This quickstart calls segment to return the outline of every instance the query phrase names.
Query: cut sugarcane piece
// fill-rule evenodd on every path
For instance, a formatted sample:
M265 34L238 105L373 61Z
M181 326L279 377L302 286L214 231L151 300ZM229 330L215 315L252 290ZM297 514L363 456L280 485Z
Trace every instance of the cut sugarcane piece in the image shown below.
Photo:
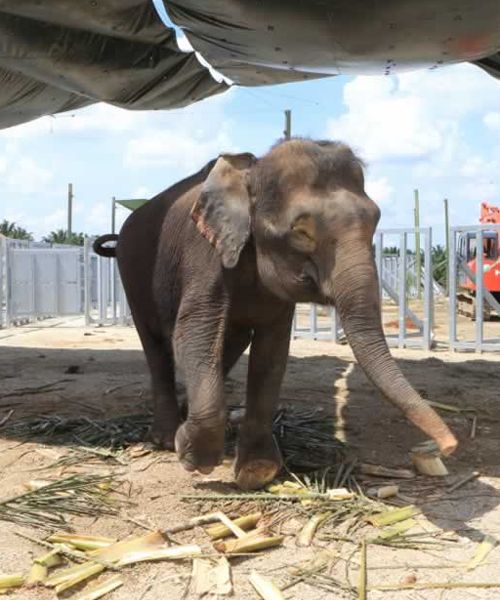
M123 581L119 575L114 575L106 580L95 585L91 586L73 599L74 600L98 600L106 594L114 590L123 585Z
M366 517L366 521L378 527L394 524L411 518L420 513L420 509L413 505L409 505L398 509L394 509Z
M62 563L62 559L60 555L60 548L54 548L54 549L43 555L34 559L34 562L44 566L48 568L52 568L53 567L58 566Z
M117 539L99 536L75 535L64 533L58 533L51 535L47 540L52 543L60 543L65 544L77 549L85 551L94 550L107 547L117 542Z
M245 531L253 529L262 517L262 512L258 512L237 518L233 520L233 524ZM223 523L208 526L205 531L212 540L220 539L231 536L234 533Z
M32 566L26 578L25 583L26 587L33 587L43 583L46 581L48 574L48 567L45 565L35 561Z
M123 566L140 562L148 561L169 560L179 560L203 555L202 554L202 550L200 546L196 545L186 545L184 546L167 547L155 549L139 549L135 551L131 549L124 554L116 563L117 566Z
M19 572L18 574L14 574L8 575L4 574L0 574L0 591L5 590L9 590L10 588L14 588L22 586L24 584L25 576Z
M311 545L313 539L318 527L322 524L331 516L332 512L322 512L324 513L319 513L311 517L306 524L302 529L298 535L296 545L300 547L306 547Z
M412 518L394 524L394 526L380 532L376 537L369 540L371 544L372 543L386 542L405 533L417 524L416 520Z
M254 570L249 576L249 580L252 585L259 595L263 600L284 600L284 597L280 589L269 579L261 575Z
M284 536L270 536L266 529L259 529L247 534L244 537L218 542L213 545L217 550L226 554L250 553L281 545L284 539Z
M443 477L449 474L447 469L441 459L439 450L434 441L430 442L425 442L411 449L410 453L412 461L417 471L423 475Z
M399 493L399 486L395 485L389 485L376 488L369 488L367 491L367 495L373 497L380 499L384 499L395 496Z
M214 565L213 561L200 558L194 558L191 579L190 590L192 594L198 598L207 596L220 598L220 596L231 595L233 591L231 576L231 568L227 559L221 556Z
M467 566L467 571L473 570L483 562L484 560L495 547L497 543L496 539L490 535L486 535L478 546L474 555L470 561Z
M49 587L54 587L57 594L58 594L77 585L82 582L100 573L105 570L106 565L90 561L74 566L50 577L45 581L45 585Z

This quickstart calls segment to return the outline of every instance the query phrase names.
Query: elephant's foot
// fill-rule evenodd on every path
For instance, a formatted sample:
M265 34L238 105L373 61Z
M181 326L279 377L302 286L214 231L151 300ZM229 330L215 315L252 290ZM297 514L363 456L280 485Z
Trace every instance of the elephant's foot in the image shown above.
M237 486L244 490L251 490L261 488L272 481L282 468L282 460L280 452L272 436L264 439L260 436L250 442L247 435L245 439L238 444L237 458L235 464L235 479Z
M154 445L164 450L171 451L175 451L175 437L177 429L177 424L174 426L171 425L167 426L153 423L153 424L149 432L149 439Z
M190 472L197 471L203 474L208 474L212 472L214 468L222 463L224 454L224 423L209 427L198 424L200 423L193 424L188 420L179 427L175 436L175 449L180 462L185 469Z
M242 465L238 470L236 474L235 480L238 487L243 490L253 490L262 488L273 480L281 468L281 463L278 463L271 460L261 459L254 459Z

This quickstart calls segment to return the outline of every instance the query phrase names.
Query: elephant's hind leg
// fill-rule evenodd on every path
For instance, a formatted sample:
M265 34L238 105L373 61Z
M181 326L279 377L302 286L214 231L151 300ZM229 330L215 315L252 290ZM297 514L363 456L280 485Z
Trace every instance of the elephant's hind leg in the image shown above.
M163 337L155 337L147 330L138 325L137 329L139 333L151 375L153 399L154 403L153 414L153 421L150 434L153 442L164 449L173 451L175 447L175 435L180 423L180 413L177 401L175 385L175 371L174 360L170 340Z

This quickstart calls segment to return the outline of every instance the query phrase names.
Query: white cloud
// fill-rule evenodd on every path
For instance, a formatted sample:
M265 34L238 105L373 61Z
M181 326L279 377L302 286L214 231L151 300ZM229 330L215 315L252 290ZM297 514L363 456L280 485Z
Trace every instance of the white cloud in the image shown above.
M142 185L134 189L132 193L132 198L144 199L148 199L152 197L155 193L148 186Z
M368 178L365 183L365 188L368 195L379 205L384 205L389 203L393 195L394 189L386 176L382 176L377 178Z
M188 129L179 131L171 130L148 131L129 141L127 145L124 160L126 166L137 168L160 167L180 169L184 171L192 170L200 167L222 151L235 151L235 147L224 130L213 136L202 130L188 132Z
M494 131L500 131L500 112L490 112L485 115L483 119L484 124L490 129Z
M4 171L5 179L6 184L18 194L31 194L35 193L45 186L51 181L53 174L45 168L40 166L35 160L29 157L24 157L14 156L7 159Z
M500 99L500 87L497 81L471 65L464 64L434 71L416 71L389 78L359 76L344 86L343 96L346 112L338 117L328 120L327 129L329 136L351 143L370 163L398 159L426 159L438 153L451 157L460 141L459 120L464 117L482 113L497 107ZM498 117L493 112L484 119L487 126L495 127Z

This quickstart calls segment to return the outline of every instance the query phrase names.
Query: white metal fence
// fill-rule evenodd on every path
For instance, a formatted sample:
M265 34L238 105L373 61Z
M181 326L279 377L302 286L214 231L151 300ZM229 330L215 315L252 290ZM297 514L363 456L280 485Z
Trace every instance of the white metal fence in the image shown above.
M49 317L83 314L83 249L75 246L62 246L54 247L44 244L36 244L7 239L2 236L0 242L0 326L7 327Z
M97 256L92 249L92 239L87 239L83 248L72 246L59 246L10 240L0 235L0 328L18 325L53 316L83 315L87 325L132 325L132 319L115 260ZM432 232L430 228L421 228L420 233L423 248L420 272L418 276L414 250L411 245L416 233L414 229L378 230L375 236L375 258L379 275L381 299L384 310L391 313L395 326L386 335L389 345L401 347L415 346L429 350L433 344L433 303L435 295L444 295L442 289L432 278ZM476 283L476 275L459 254L458 241L460 236L468 233L476 236L477 248L482 247L482 236L487 231L500 231L500 225L454 227L450 229L451 246L449 266L449 345L451 350L500 351L500 305L483 285L479 285L475 299L477 307L488 306L499 319L485 330L482 310L477 310L473 339L458 335L457 292L460 286L460 278L467 277ZM332 308L301 304L297 306L291 335L296 338L324 339L339 342L345 341L340 321ZM483 256L478 252L476 272L483 272ZM384 254L384 247L392 244L392 254Z
M84 302L85 321L87 325L95 324L104 325L132 325L132 319L125 293L119 274L116 260L99 256L92 251L92 239L86 238L84 248L85 279Z
M400 229L378 230L375 236L375 258L378 271L381 302L390 300L398 307L397 319L399 326L398 333L386 335L389 345L403 348L415 346L430 349L432 345L433 292L441 293L441 288L433 281L431 264L432 232L430 228L420 228L420 236L423 241L423 260L419 275L417 271L417 262L414 255L408 253L408 239L415 239L416 229ZM343 340L343 333L340 322L334 309L326 309L315 306L299 305L296 311L293 327L292 336L315 339L330 339L337 342ZM419 317L408 306L409 297L415 298L422 297L423 316ZM395 254L384 255L385 241L389 236L393 241L396 237ZM412 331L408 330L408 322L412 323Z

